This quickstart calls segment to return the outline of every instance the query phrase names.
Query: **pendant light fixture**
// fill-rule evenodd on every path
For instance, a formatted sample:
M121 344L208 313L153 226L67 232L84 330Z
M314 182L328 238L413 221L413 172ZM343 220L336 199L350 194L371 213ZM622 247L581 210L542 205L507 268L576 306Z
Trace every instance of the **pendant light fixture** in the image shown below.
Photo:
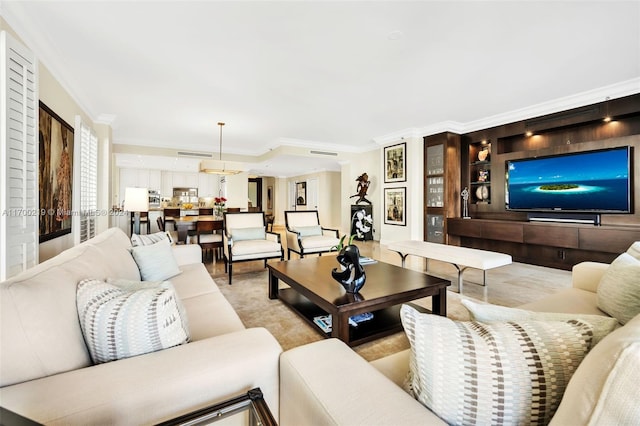
M219 160L203 160L200 164L200 172L222 175L232 175L240 173L244 171L244 164L240 162L230 161L222 161L222 127L226 124L223 122L218 122L218 126L220 127L219 146Z

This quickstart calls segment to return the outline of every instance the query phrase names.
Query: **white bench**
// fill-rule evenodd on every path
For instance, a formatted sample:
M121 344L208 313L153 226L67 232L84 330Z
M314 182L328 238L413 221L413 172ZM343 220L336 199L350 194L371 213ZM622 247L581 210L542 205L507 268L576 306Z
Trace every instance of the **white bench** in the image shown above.
M403 268L405 265L405 260L408 255L413 255L429 259L437 260L452 264L458 271L458 292L462 293L463 283L462 274L468 268L474 268L483 270L483 285L486 285L486 270L510 264L512 263L512 259L510 255L502 253L456 246L413 240L409 241L399 241L387 244L387 248L398 253L401 256Z

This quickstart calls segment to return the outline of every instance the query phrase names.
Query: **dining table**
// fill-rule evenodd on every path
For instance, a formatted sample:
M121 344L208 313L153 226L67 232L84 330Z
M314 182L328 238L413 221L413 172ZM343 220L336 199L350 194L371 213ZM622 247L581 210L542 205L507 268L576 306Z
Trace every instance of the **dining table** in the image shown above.
M216 229L223 229L223 219L214 215L191 215L187 216L175 217L170 218L175 221L175 225L177 229L178 235L178 242L183 243L187 243L188 232L196 229L197 222L202 221L215 222L219 222L216 227ZM165 222L167 219L165 217Z

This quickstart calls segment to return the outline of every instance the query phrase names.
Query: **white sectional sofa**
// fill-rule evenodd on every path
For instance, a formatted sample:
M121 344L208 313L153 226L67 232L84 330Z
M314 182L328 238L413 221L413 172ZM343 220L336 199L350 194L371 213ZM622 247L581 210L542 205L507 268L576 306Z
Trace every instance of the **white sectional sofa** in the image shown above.
M447 425L444 421L411 396L403 387L409 368L411 350L408 350L368 363L338 339L328 339L292 349L283 353L280 361L281 425ZM637 401L640 376L640 314L610 333L590 350L571 378L551 424L560 425L607 425L640 424L640 406ZM528 310L561 313L607 315L598 309L596 293L601 278L609 265L591 262L575 265L572 275L573 287L559 292L544 299L521 307Z
M87 425L92 424L153 424L244 393L255 387L260 387L274 416L278 419L279 399L278 359L282 349L273 336L263 328L246 329L231 306L221 293L201 262L201 251L198 245L174 246L173 251L181 272L170 280L187 313L191 342L151 353L94 365L83 337L76 306L76 288L79 281L87 278L140 280L140 272L128 249L131 245L128 237L120 229L112 228L83 244L76 246L45 262L0 284L0 406L43 424Z

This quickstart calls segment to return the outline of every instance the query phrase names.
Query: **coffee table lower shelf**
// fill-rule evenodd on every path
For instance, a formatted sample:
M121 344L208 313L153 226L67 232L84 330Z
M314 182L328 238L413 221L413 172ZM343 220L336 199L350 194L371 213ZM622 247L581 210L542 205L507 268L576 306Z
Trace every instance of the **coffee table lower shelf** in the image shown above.
M400 309L401 305L396 305L384 309L373 311L374 317L371 319L360 323L357 327L349 325L349 345L354 346L362 344L403 330L400 318ZM324 331L314 322L314 318L319 316L328 315L329 313L320 308L308 299L293 289L279 289L278 298L293 310L298 313L301 317L324 337L331 337L333 333L328 333Z

